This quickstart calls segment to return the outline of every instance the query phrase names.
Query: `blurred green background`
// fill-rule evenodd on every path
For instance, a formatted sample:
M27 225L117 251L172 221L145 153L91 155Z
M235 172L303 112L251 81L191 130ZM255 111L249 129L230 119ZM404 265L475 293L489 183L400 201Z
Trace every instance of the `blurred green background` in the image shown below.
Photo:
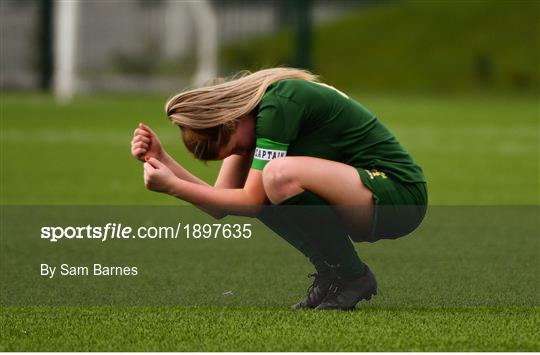
M371 6L350 10L341 19L317 26L313 33L313 69L337 87L384 93L417 92L431 94L467 93L487 91L538 94L540 87L539 63L540 3L536 1L481 1L423 1L373 2ZM291 51L295 43L295 32L285 29L278 34L223 49L222 59L224 67L234 69L255 68L293 62Z
M327 82L346 92L365 105L387 125L424 169L429 183L430 204L539 204L539 25L540 3L535 1L478 1L472 2L402 2L368 3L348 9L331 20L312 26L310 68ZM142 88L135 92L81 94L66 104L60 104L49 94L39 94L3 89L1 102L2 186L2 203L47 204L93 203L98 204L184 203L145 190L142 184L142 168L129 154L130 135L138 122L144 122L155 128L167 150L184 166L211 183L216 175L220 163L203 164L193 160L183 147L178 130L169 123L163 111L163 104L175 91L156 92ZM219 53L219 64L222 74L227 75L241 69L257 70L264 67L289 64L295 61L298 30L293 26L282 26L276 32L222 46Z

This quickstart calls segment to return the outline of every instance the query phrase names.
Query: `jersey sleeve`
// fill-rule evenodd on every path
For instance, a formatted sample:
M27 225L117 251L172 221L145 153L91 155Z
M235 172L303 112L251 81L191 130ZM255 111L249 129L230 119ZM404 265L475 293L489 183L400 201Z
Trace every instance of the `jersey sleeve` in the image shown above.
M289 101L285 98L281 98L273 95L265 95L259 105L255 127L256 143L254 156L252 164L252 168L262 170L269 161L276 158L286 156L289 145L297 138L300 127L302 113L297 104Z

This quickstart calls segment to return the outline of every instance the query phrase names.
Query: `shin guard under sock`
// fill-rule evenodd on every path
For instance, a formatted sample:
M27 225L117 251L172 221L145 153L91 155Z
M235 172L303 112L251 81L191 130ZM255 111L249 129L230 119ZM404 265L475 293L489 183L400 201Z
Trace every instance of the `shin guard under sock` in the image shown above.
M282 213L279 206L264 206L257 218L273 231L290 244L305 255L314 266L318 273L322 273L330 271L331 269L325 261L322 255L308 236L295 225L290 219L290 217Z
M280 205L283 212L292 218L296 226L302 231L307 234L324 258L337 273L341 277L345 279L351 279L363 275L366 270L365 264L360 260L337 211L323 199L309 191L305 191L286 200Z

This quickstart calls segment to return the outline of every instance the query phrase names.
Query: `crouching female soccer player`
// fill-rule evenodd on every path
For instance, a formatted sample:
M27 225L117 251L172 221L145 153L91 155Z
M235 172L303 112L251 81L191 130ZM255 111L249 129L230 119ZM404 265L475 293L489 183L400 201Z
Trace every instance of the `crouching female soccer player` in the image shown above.
M175 96L166 103L166 112L170 120L180 128L184 143L198 160L224 160L214 186L210 186L183 168L163 150L157 137L149 127L141 124L135 130L131 147L132 155L144 162L144 182L148 189L169 194L198 206L216 218L230 214L256 217L307 257L316 269L315 278L305 298L292 307L296 308L335 309L353 309L360 300L369 300L377 291L377 282L372 272L359 258L351 241L374 241L384 238L395 238L408 234L420 224L426 211L427 199L426 183L421 169L394 137L375 116L360 104L335 88L319 82L316 76L308 72L290 68L276 68L263 70L214 85L186 91ZM306 206L288 209L280 206Z

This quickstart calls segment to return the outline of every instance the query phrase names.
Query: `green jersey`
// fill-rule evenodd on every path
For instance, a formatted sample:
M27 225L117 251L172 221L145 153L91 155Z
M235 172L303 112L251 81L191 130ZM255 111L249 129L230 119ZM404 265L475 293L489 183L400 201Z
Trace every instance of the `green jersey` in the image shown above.
M384 125L375 116L359 103L332 87L325 84L311 82L304 80L288 79L279 81L269 86L257 109L255 133L256 137L256 146L252 168L262 170L267 163L274 158L286 156L308 156L341 162L359 168L377 170L404 182L425 182L421 168L414 162L408 153Z

